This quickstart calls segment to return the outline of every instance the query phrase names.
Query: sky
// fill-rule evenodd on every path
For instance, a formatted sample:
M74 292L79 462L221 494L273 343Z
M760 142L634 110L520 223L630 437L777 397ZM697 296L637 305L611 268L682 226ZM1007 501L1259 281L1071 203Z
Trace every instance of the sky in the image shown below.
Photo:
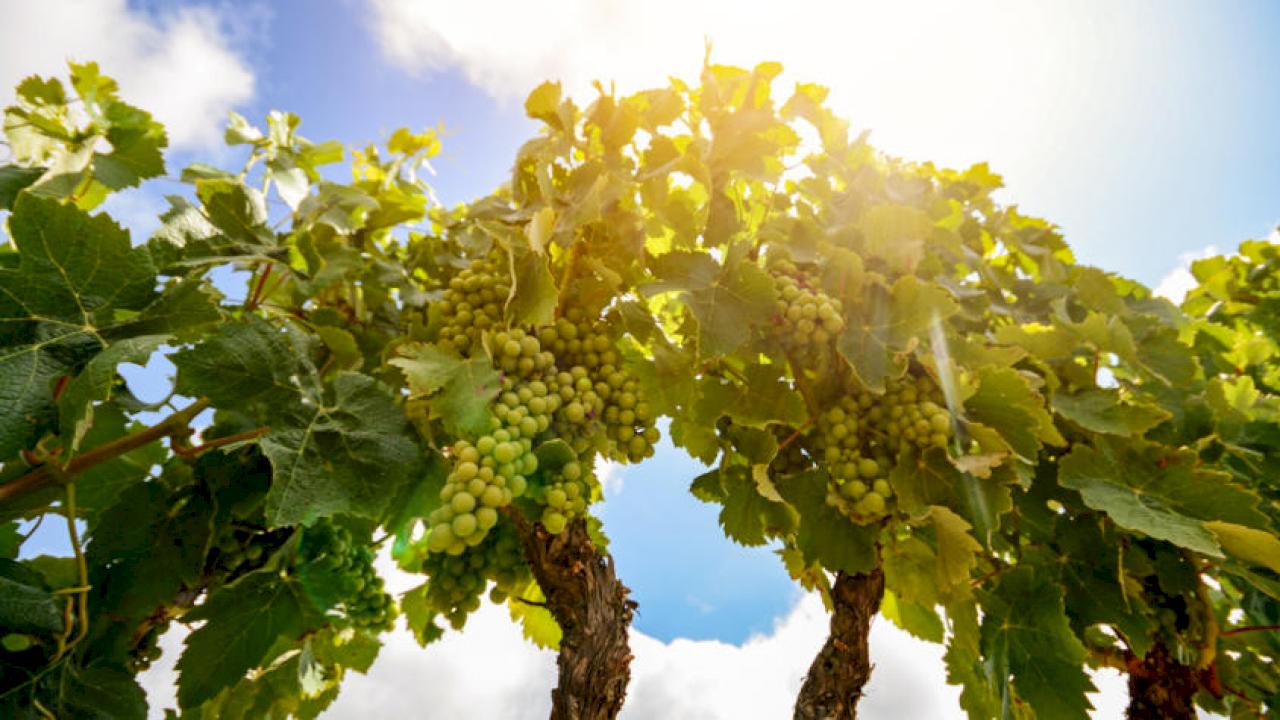
M717 62L745 64L777 59L788 69L778 86L812 80L832 87L831 103L878 146L896 155L955 167L985 161L1007 181L1000 199L1059 224L1080 260L1143 281L1176 298L1186 287L1190 260L1270 233L1280 220L1280 4L1267 2L894 2L615 0L416 2L411 0L203 1L52 0L8 5L0 32L0 99L26 74L64 72L65 59L98 60L130 100L153 111L170 129L170 174L192 160L230 161L236 155L221 146L221 125L230 109L258 121L273 108L298 113L305 137L360 145L385 140L396 127L441 129L445 150L434 161L436 194L447 205L483 195L505 179L517 147L537 129L521 112L525 93L543 79L559 79L580 100L590 100L592 80L613 81L621 92L662 84L669 75L695 79L708 41ZM722 538L713 507L697 503L686 489L701 467L666 443L655 458L640 467L609 467L603 517L620 574L640 604L634 627L635 670L626 717L699 718L782 717L826 629L821 606L791 583L769 548L741 548ZM501 608L486 608L461 632L424 651L402 635L393 639L368 677L353 677L329 717L345 719L427 709L431 718L544 716L554 675L554 658L523 643ZM872 632L876 666L863 717L959 717L955 689L944 685L939 649L914 640L880 619ZM108 208L142 239L177 184L161 179L109 200ZM1123 683L1113 675L1098 676L1097 717L1117 717L1124 702ZM151 394L163 395L167 366L157 361L126 376ZM144 681L157 706L171 699L171 664L161 662ZM56 537L40 535L43 551L56 548Z

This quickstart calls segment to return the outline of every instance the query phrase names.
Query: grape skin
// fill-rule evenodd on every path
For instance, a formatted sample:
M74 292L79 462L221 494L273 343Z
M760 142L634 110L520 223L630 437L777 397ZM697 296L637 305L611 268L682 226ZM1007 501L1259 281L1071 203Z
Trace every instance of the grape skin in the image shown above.
M888 381L885 394L878 397L860 387L840 395L818 418L808 437L808 451L827 472L830 479L826 501L858 523L875 522L892 513L895 493L889 477L899 452L947 446L952 436L954 420L933 380L923 372Z
M384 582L374 568L374 551L367 545L354 542L350 531L327 518L318 521L312 526L304 529L298 562L319 567L337 574L341 599L337 602L346 618L355 628L378 632L390 629L396 614L394 601L384 590Z
M790 261L780 260L772 264L770 271L774 278L778 293L773 320L775 331L774 336L787 350L803 354L818 353L829 345L831 340L839 336L844 329L843 308L841 301L818 289L816 281Z
M429 607L444 616L455 629L461 629L469 613L479 608L481 595L490 582L495 583L489 595L493 602L503 602L507 596L520 593L531 580L531 574L524 560L519 540L510 525L503 525L488 535L484 541L458 555L432 553L425 557L421 570L432 579L427 588L426 597Z

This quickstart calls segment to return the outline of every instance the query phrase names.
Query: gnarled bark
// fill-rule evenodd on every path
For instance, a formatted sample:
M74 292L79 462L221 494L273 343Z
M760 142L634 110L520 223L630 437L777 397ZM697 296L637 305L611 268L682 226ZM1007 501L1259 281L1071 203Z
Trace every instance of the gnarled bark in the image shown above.
M629 591L617 578L611 557L598 551L590 539L584 521L574 521L560 535L551 535L541 526L511 513L519 529L527 560L547 600L547 607L563 630L558 659L558 685L552 692L551 720L611 720L621 711L630 677L629 627L636 603L628 598Z
M878 612L884 592L884 578L882 570L878 567L866 574L838 574L832 589L833 608L828 639L811 665L796 701L794 717L798 720L845 720L856 718L856 707L872 671L868 641L871 622Z
M1140 661L1132 657L1129 662L1128 685L1130 698L1126 713L1128 720L1191 720L1196 718L1194 697L1200 685L1200 674L1195 668L1180 663L1163 643L1156 643Z

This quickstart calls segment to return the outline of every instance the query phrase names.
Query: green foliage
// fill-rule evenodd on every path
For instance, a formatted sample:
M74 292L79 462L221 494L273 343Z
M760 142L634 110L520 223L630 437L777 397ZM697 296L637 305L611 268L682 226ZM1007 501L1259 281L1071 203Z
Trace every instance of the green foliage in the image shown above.
M1198 285L1179 309L1135 283L1077 263L1054 226L991 200L1002 181L983 164L958 172L880 154L825 107L825 89L804 84L780 102L771 85L781 68L767 63L750 70L707 65L698 87L683 83L579 106L551 82L534 90L524 107L543 129L519 150L509 184L454 210L435 207L418 171L441 146L433 133L398 129L384 146L350 151L351 181L325 180L317 169L348 157L341 145L301 138L296 115L272 112L264 130L233 114L225 140L248 155L238 171L192 164L157 233L144 243L94 209L108 194L163 173L164 132L146 113L124 104L94 65L71 66L73 100L59 80L25 79L4 119L12 160L0 169L0 209L11 211L0 273L0 714L143 718L147 707L132 675L156 658L156 640L175 620L195 626L177 666L183 717L314 717L334 699L345 671L366 671L396 614L423 645L460 626L484 599L508 604L530 641L556 648L562 635L524 556L530 541L584 521L603 552L604 540L590 507L601 498L596 459L638 462L653 453L659 416L669 419L673 443L712 466L690 489L702 501L718 503L726 537L744 545L771 544L805 588L824 588L829 572L886 571L885 616L919 637L946 644L946 669L971 717L1084 717L1089 666L1137 664L1158 643L1214 678L1196 700L1219 713L1275 709L1275 638L1252 628L1280 624L1280 463L1280 253L1263 241L1194 265ZM19 520L59 514L82 521L72 540L84 558L20 558ZM151 407L136 400L117 370L160 353L178 368L171 399ZM427 578L394 603L373 568L380 535L400 568ZM210 279L217 268L248 272L243 301L228 301Z

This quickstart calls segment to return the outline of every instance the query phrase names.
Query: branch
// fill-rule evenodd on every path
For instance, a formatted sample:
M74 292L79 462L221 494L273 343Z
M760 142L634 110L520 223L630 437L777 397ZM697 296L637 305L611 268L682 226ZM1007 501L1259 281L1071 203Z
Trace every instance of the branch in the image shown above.
M271 274L274 263L268 263L263 269L261 274L258 276L257 281L251 293L246 299L243 306L245 311L252 311L260 301L263 289L267 280Z
M269 432L270 428L266 427L261 427L256 429L223 437L216 438L197 446L188 446L177 443L172 444L173 453L182 457L193 457L209 450L240 442L256 439Z
M787 437L777 448L777 452L780 453L788 447L802 435L804 431L810 428L815 423L815 419L812 415L808 420Z
M75 484L68 481L65 486L65 511L70 543L73 549L79 578L79 586L73 589L77 597L75 602L78 610L78 631L74 639L68 642L72 629L70 618L73 599L68 596L64 617L65 627L63 635L58 639L58 649L53 660L56 660L81 641L87 635L89 622L87 602L87 596L90 588L86 561L82 548L77 527L77 510Z
M1256 626L1244 626L1221 632L1219 637L1228 637L1251 632L1264 631L1280 631L1280 625L1258 625Z
M71 458L63 468L57 468L48 463L40 466L8 483L0 484L0 504L9 502L57 484L80 473L126 454L168 435L189 424L194 417L209 406L209 400L199 399L184 409L174 413L156 425L122 437Z

